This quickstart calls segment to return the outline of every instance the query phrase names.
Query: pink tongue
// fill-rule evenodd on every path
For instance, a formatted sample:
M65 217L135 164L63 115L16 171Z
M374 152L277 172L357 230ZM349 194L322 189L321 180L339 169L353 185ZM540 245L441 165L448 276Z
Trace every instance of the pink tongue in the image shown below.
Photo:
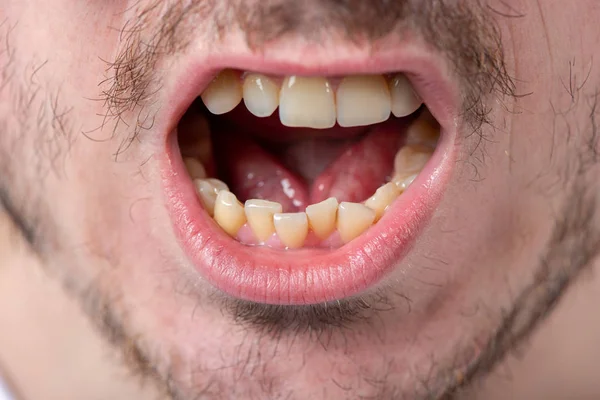
M351 144L324 140L320 143L314 141L288 145L281 155L281 161L263 149L254 141L244 136L219 133L215 136L218 155L220 176L226 180L232 190L242 202L247 199L264 199L278 202L283 205L284 212L304 211L305 207L334 196L340 201L360 202L372 195L378 187L383 184L392 171L394 158L400 144L398 125L383 124L357 142ZM289 170L284 164L304 174L304 178ZM329 166L323 170L324 164ZM312 183L309 188L307 181Z

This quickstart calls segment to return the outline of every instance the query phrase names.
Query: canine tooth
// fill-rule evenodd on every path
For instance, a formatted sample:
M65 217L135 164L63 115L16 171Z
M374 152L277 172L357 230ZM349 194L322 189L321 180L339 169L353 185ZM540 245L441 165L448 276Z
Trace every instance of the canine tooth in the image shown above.
M274 221L273 220L274 214L282 213L282 205L278 203L264 200L248 200L245 204L245 211L247 220L255 235L261 242L268 240L275 231Z
M374 195L365 202L365 205L376 213L376 220L379 220L383 215L385 211L389 206L401 193L399 187L395 183L391 182L377 189Z
M398 74L392 78L390 82L391 100L391 110L395 117L402 117L410 115L420 108L423 103L421 99L416 93L409 80L402 74Z
M405 176L420 172L423 167L424 167L431 157L432 153L432 149L422 145L409 145L401 148L396 155L394 163L395 173L400 174Z
M402 192L406 191L411 184L413 183L417 176L417 174L414 174L407 177L400 176L394 177L393 181L399 189Z
M243 97L246 108L254 115L258 117L267 117L272 115L279 105L279 88L277 84L266 76L258 74L250 74L245 77L243 88Z
M345 243L349 242L359 236L369 228L374 222L377 214L374 211L362 204L356 203L343 202L339 205L337 224L337 228L341 238Z
M198 194L203 203L204 207L207 212L211 217L214 215L215 203L219 192L224 190L228 191L229 190L226 184L219 180L215 179L210 179L206 180L202 179L198 179L193 181L194 183Z
M311 205L306 208L306 212L311 230L315 233L316 236L323 240L327 239L336 229L336 221L338 209L338 203L337 199L333 197L319 203Z
M185 158L184 163L188 173L192 179L206 179L206 171L202 163L197 160L193 158Z
M365 75L363 76L350 76L343 79L338 87L336 99L337 103L337 121L339 125L343 127L364 126L379 123L385 121L390 117L391 109L391 104L390 91L387 83L384 77L380 75Z
M435 148L439 139L439 126L432 125L432 124L427 117L421 117L416 120L407 128L406 139L406 144L411 145L421 145L429 147L433 149Z
M232 110L241 102L243 94L239 76L237 73L231 70L224 70L211 82L201 95L201 97L205 105L211 113L217 115L224 114Z
M289 248L299 248L303 246L308 233L308 221L307 214L303 212L298 213L279 213L274 215L274 225L278 236L282 243Z
M226 190L221 190L216 199L214 213L214 219L221 228L232 237L236 235L239 230L246 222L246 218L243 205L238 200L234 194Z
M303 127L319 129L324 129L333 127L336 122L336 114L334 94L330 84L325 78L317 77L306 77L292 76L285 79L280 93L279 104L279 114L282 125L293 127Z

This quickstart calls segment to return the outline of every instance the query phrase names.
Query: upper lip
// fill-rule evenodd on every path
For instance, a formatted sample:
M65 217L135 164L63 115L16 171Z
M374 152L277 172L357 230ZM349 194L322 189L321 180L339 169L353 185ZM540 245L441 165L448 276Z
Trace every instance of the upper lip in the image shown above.
M205 278L221 290L233 296L250 301L280 304L305 304L331 301L357 294L371 286L396 266L409 250L420 232L431 218L449 180L456 151L455 143L459 93L442 68L443 60L424 49L410 44L381 46L381 51L364 50L340 51L343 56L333 57L325 52L317 52L307 60L306 49L298 48L283 59L278 51L259 53L220 50L218 55L192 56L169 87L168 106L159 120L159 130L164 133L167 151L162 164L162 172L166 203L177 235L187 256ZM249 248L218 232L207 218L200 218L202 211L179 157L174 132L181 117L214 76L225 67L276 75L341 76L354 74L403 72L410 78L414 87L441 126L442 135L434 156L408 191L399 198L381 221L364 234L342 248L325 252L304 251L278 252L275 260L272 250Z

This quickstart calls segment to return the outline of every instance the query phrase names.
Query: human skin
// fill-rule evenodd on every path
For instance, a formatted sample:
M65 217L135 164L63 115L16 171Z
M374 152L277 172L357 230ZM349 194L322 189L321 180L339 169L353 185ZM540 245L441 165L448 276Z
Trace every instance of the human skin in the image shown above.
M1 6L0 99L0 197L4 206L0 275L0 325L9 329L0 329L0 367L25 399L104 398L258 398L323 399L356 398L505 398L593 398L600 395L600 387L592 372L597 365L600 321L595 310L600 289L596 273L600 243L600 148L596 135L596 109L600 78L597 63L600 11L594 1L527 0L434 2L456 12L448 14L448 26L467 26L457 15L477 17L492 29L477 36L467 29L439 27L440 36L453 34L462 40L440 40L441 44L466 43L466 48L486 49L495 63L482 62L480 75L464 76L476 62L458 47L433 48L449 80L476 108L464 104L457 122L457 150L449 180L430 221L397 267L379 282L378 298L365 297L366 307L353 315L331 314L317 323L311 307L302 315L293 307L265 308L267 319L218 291L197 273L177 238L165 202L161 176L165 115L179 80L197 53L206 58L218 51L246 54L254 52L303 64L332 62L337 56L364 60L372 38L354 41L343 33L341 19L320 33L327 39L318 44L299 28L274 37L260 35L260 26L229 23L215 37L214 24L228 7L260 7L254 2L205 2L184 15L186 30L151 64L146 57L132 59L147 80L129 80L116 72L136 21L147 21L139 38L149 44L169 3L112 1L34 0L26 2L4 1ZM375 48L404 45L392 29L377 39ZM239 26L245 27L254 47L248 49ZM325 7L329 2L306 3L306 7ZM407 21L427 22L408 13ZM428 29L410 31L427 37ZM346 33L361 27L346 25ZM418 44L431 47L426 38Z

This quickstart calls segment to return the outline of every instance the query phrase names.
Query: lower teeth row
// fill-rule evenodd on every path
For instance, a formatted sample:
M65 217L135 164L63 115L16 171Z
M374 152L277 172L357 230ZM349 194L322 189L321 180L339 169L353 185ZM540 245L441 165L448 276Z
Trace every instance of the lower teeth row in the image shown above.
M207 212L228 235L248 244L256 244L293 249L304 247L308 240L312 243L325 243L333 247L338 242L347 243L359 236L381 219L391 204L408 188L431 157L439 136L439 128L432 126L426 119L419 119L412 124L407 134L406 144L396 155L394 168L395 174L389 183L384 184L369 199L362 203L339 202L334 198L330 198L320 203L308 206L305 212L291 213L283 213L282 204L264 200L247 200L243 205L223 182L217 179L207 178L204 166L198 160L191 158L184 159L186 167L195 184L196 190Z

